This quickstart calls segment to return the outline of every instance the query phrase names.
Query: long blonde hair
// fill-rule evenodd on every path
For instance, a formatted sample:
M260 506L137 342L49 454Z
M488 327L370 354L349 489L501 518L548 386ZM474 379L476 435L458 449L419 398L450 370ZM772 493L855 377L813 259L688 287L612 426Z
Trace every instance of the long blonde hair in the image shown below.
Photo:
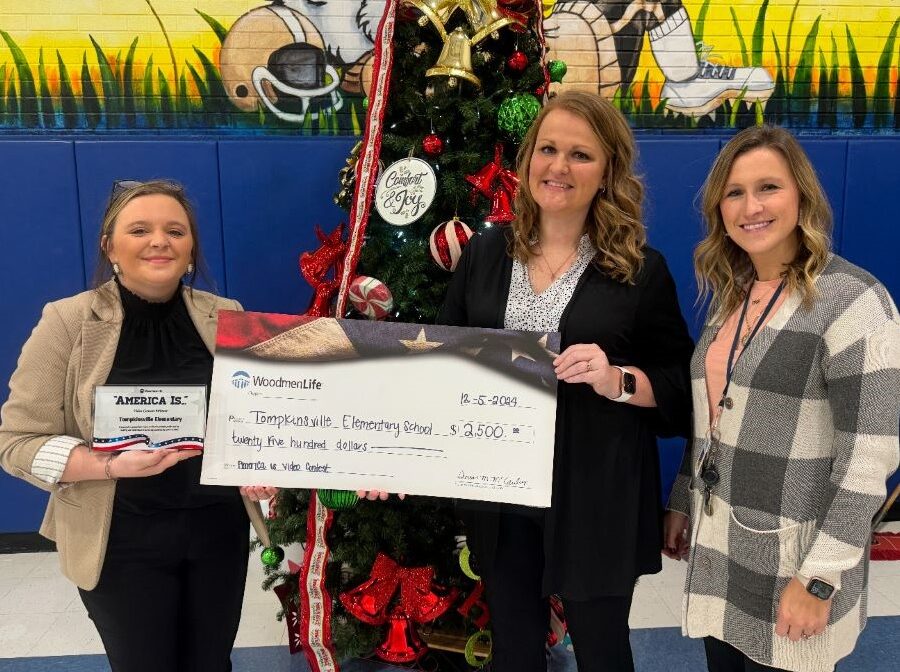
M702 212L707 228L706 236L697 246L694 253L695 274L700 292L700 300L711 296L710 314L719 321L735 310L744 298L755 273L750 257L727 236L720 208L730 173L737 158L754 149L766 148L776 151L784 158L797 185L800 199L797 232L799 246L797 254L784 273L786 289L800 294L804 307L809 308L816 296L814 281L826 263L831 250L832 213L826 196L807 155L793 136L781 127L764 126L746 128L734 136L720 152L707 178L702 191Z
M520 147L517 158L519 186L515 201L516 220L511 225L514 233L510 253L522 263L527 263L534 254L532 246L539 237L539 208L528 186L529 168L539 129L546 116L555 109L565 110L585 120L592 130L609 159L605 174L605 189L596 194L586 220L586 232L597 251L594 263L611 277L621 282L633 284L643 262L646 233L641 216L643 186L634 173L635 141L627 121L611 103L598 95L577 91L567 91L551 99L542 109L532 124Z

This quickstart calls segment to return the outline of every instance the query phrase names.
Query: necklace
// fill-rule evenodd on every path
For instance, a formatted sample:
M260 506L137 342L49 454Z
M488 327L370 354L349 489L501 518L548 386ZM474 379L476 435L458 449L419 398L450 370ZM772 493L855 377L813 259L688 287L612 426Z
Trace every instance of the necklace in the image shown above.
M555 281L563 267L570 261L577 252L579 248L578 244L554 270L550 265L549 262L543 252L542 246L538 242L538 249L546 267L551 277L551 282Z
M745 347L751 333L753 333L756 327L757 323L760 319L765 311L760 306L755 315L751 316L749 314L744 326L744 330L740 340L742 348ZM771 292L765 292L758 295L757 298L749 300L755 310L766 296L775 292L774 288Z

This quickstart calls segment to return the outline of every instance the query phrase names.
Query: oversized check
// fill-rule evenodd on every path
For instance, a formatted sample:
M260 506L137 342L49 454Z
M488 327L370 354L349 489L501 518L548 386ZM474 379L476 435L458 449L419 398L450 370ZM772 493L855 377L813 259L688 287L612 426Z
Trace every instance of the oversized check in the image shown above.
M550 506L556 405L556 378L551 364L559 348L559 334L446 327L225 311L220 313L201 483L224 485L271 485L296 488L379 489L391 492L505 502L544 507Z

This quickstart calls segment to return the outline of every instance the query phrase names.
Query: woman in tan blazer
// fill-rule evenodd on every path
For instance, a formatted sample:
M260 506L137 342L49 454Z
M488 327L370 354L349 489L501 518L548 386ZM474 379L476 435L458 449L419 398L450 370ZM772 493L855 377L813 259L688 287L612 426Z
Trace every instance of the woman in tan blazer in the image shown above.
M0 412L0 464L7 472L51 493L40 533L56 542L63 573L75 583L103 641L113 672L173 671L224 672L231 669L230 654L239 623L247 567L249 518L263 544L270 544L258 500L270 497L275 489L262 487L232 488L199 485L199 451L162 450L97 453L86 446L92 430L93 387L106 384L210 384L218 309L240 310L239 303L190 287L202 260L193 209L180 186L167 182L117 183L102 223L96 288L49 304L23 349L10 383L10 396Z

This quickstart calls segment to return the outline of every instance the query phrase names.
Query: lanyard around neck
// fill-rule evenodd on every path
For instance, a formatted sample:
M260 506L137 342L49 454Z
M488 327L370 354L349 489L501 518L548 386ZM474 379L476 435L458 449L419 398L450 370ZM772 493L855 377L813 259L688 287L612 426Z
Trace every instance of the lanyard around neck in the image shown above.
M747 292L728 357L725 385L718 406L723 406L725 401L735 365L740 356L749 346L751 342L764 323L766 318L773 308L785 285L783 279L770 299L744 343L741 353L736 356L740 335L748 309L750 301L750 291Z

